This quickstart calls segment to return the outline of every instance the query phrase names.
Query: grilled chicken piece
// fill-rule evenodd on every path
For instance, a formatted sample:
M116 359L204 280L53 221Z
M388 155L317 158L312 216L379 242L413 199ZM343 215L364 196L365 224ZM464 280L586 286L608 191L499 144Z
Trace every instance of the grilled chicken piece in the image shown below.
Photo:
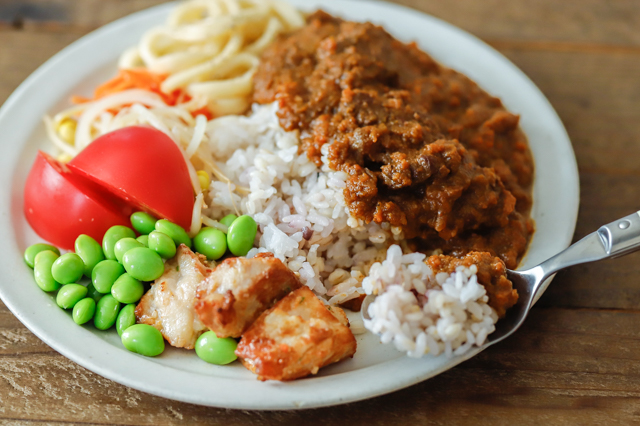
M219 337L240 337L245 330L256 320L261 313L273 305L273 303L301 285L298 279L290 269L270 253L262 253L250 259L240 257L227 259L217 266L197 291L197 298L195 309L202 323L212 330Z
M149 291L143 296L135 310L137 322L151 325L159 330L171 346L189 349L193 349L197 338L207 329L199 319L194 309L194 304L196 300L196 292L199 286L212 271L205 265L206 257L193 252L182 243L178 248L175 256L166 262L164 274L156 280Z
M356 348L356 340L349 327L341 321L346 321L346 316L340 308L326 306L304 285L275 304L273 308L263 313L243 335L236 352L245 367L257 374L260 380L291 380L317 373L319 368L354 355Z

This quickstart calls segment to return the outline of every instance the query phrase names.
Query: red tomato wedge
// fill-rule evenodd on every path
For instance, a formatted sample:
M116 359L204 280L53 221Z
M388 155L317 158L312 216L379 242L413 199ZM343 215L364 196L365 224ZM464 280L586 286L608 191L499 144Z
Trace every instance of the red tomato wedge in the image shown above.
M77 236L83 233L88 235L100 242L107 229L114 225L129 225L129 217L133 210L130 206L117 199L91 182L72 172L64 165L43 152L39 152L27 179L24 194L24 210L27 221L38 235L53 244L62 248L72 250Z
M185 158L173 140L162 132L150 127L134 126L120 129L104 135L96 139L67 164L72 171L88 178L139 209L146 211L159 218L165 218L188 230L191 225L194 202L194 193Z

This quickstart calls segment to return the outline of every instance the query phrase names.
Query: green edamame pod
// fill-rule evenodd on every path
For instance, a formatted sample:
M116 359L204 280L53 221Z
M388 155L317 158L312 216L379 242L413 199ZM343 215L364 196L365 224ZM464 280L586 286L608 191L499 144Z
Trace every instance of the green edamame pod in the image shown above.
M42 243L38 243L30 246L25 250L24 257L25 262L29 267L34 268L35 263L35 258L37 254L43 251L48 250L53 252L59 256L60 254L59 249L51 245Z
M135 303L141 298L144 293L144 286L140 281L134 278L129 273L125 273L116 280L111 289L111 295L120 302L126 304Z
M129 237L135 239L135 234L133 230L125 226L117 225L113 226L107 230L103 238L102 246L104 253L106 259L112 260L116 260L114 249L116 244L120 239Z
M132 303L125 306L121 309L118 315L116 322L116 329L119 336L122 336L122 333L128 328L136 323L136 319L135 312L136 305Z
M160 277L164 272L164 264L161 257L154 251L145 247L137 247L126 252L123 257L123 264L127 272L134 278L141 281L152 281Z
M218 338L213 331L207 331L200 336L196 341L195 350L199 358L209 363L220 365L224 365L232 362L237 359L235 352L238 343L233 338Z
M107 294L98 301L94 318L94 324L97 329L102 330L107 330L115 324L120 307L120 303L110 294Z
M131 215L130 220L133 227L137 232L143 235L147 235L154 230L157 219L145 212L136 212Z
M114 260L103 260L95 266L92 272L92 283L97 291L104 294L110 293L112 286L118 277L125 273L125 269L121 264Z
M135 239L127 237L119 240L114 247L114 251L117 261L121 263L124 255L128 250L138 247L144 247L144 245Z
M163 233L167 235L172 238L176 246L180 244L184 244L189 247L191 247L191 240L186 231L182 227L167 220L161 219L156 222L155 226L155 230Z
M222 224L227 226L228 227L239 217L234 214L229 214L221 219L219 222Z
M83 275L85 266L81 257L75 253L66 253L56 259L52 266L51 272L54 279L62 284L69 284L77 282Z
M205 255L210 260L216 260L222 257L225 253L227 249L227 236L219 230L214 228L205 227L199 232L193 240L195 251Z
M151 357L159 355L164 351L164 340L161 333L157 329L150 325L144 324L135 324L123 331L121 338L123 345L130 351L143 355Z
M61 287L61 284L54 279L51 270L53 264L59 255L52 251L48 250L44 250L37 254L34 259L34 275L37 285L44 291L49 292L57 290Z
M242 215L233 222L229 228L227 235L227 245L230 252L237 256L245 256L253 246L257 231L257 225L254 219L247 215Z
M96 302L92 298L88 297L77 302L73 308L72 317L75 323L81 325L86 323L92 319L95 313L96 309Z
M154 231L149 234L148 239L149 243L147 247L153 250L157 253L163 258L167 259L171 258L175 255L176 251L176 245L172 238L166 234L156 231Z
M89 236L82 233L76 240L74 244L75 252L81 258L84 263L84 275L90 278L92 271L96 264L105 259L101 245L96 240Z
M56 302L58 306L64 309L70 309L74 307L80 300L84 299L87 293L87 289L85 286L78 284L67 284L62 286L58 292L56 298Z

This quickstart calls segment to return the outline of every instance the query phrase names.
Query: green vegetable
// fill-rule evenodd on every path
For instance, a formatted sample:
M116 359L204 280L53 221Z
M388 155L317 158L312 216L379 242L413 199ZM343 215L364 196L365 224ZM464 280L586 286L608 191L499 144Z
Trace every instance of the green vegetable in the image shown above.
M127 237L119 240L114 247L114 251L117 261L121 263L124 255L128 250L138 247L143 247L145 246L134 238Z
M222 257L225 253L227 249L227 236L218 229L205 227L197 235L193 240L194 246L197 252L205 255L210 260L216 260Z
M135 239L135 234L133 230L125 226L115 225L108 229L105 234L103 238L102 246L106 259L112 260L116 260L115 252L114 251L115 245L120 239L129 237Z
M128 304L137 302L142 296L144 292L144 286L140 281L134 278L129 273L125 273L116 280L111 289L111 295L117 300L122 303Z
M81 300L85 297L87 293L87 289L85 286L78 284L67 284L62 287L58 292L56 298L56 302L58 306L64 309L68 309L72 308Z
M220 222L220 223L225 225L228 227L239 217L234 214L229 214L221 219Z
M29 267L34 268L35 263L35 258L37 254L43 251L48 250L53 252L59 256L60 254L59 249L51 245L42 243L38 243L30 246L26 249L24 255L24 259L26 263Z
M200 336L196 341L195 350L198 357L207 362L212 364L223 365L230 363L237 359L235 352L238 343L233 338L218 338L213 331L207 331Z
M127 272L134 278L143 281L152 281L160 277L164 272L164 265L161 257L154 251L145 247L137 247L126 252L123 257L123 264Z
M122 336L122 333L128 328L136 323L136 319L135 312L136 304L128 304L121 309L116 321L116 329L119 336Z
M54 279L61 284L68 284L77 282L83 275L85 266L81 257L74 253L66 253L56 259L52 265L51 272Z
M53 263L58 259L59 255L52 251L48 250L44 250L37 254L34 259L34 275L37 285L44 291L49 292L57 290L61 287L61 284L54 279L51 270Z
M110 293L112 286L118 277L125 273L125 269L121 264L114 260L103 260L95 266L92 272L92 281L93 285L98 292L105 294Z
M155 226L155 230L163 233L171 237L176 245L183 244L191 248L191 239L183 228L165 219L161 219L156 222Z
M230 251L236 256L245 256L253 246L254 241L257 231L257 225L255 221L251 216L243 215L234 220L230 226L227 235L227 245Z
M146 247L148 247L148 243L149 237L148 235L141 235L135 239Z
M141 234L146 235L154 230L157 219L147 213L143 212L136 212L131 215L130 220L133 228Z
M135 324L123 331L121 338L123 345L130 351L143 355L153 357L161 354L164 350L164 341L161 333L155 327L145 324Z
M174 256L176 252L176 245L172 238L166 234L156 231L154 231L149 234L149 242L148 247L153 250L157 253L163 258L168 259Z
M95 313L96 309L96 302L92 298L88 297L77 302L73 308L72 318L77 324L81 325L86 323L92 319Z
M95 288L92 282L90 282L87 286L87 297L92 299L97 303L104 295L104 293L98 292Z
M94 319L94 326L100 330L107 330L115 324L120 307L120 303L111 295L107 294L100 299L97 303Z
M101 245L96 240L89 236L82 233L76 240L74 246L76 254L81 258L84 264L84 275L90 278L92 273L92 271L96 264L105 259Z

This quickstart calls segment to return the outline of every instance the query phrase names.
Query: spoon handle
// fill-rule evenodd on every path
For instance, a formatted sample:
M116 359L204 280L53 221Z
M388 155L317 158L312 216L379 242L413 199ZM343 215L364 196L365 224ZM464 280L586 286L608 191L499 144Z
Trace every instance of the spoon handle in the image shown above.
M527 272L537 277L537 285L532 290L533 297L540 286L548 277L561 270L571 266L625 255L640 249L640 211L632 214L602 226L595 232L591 233L561 252Z

